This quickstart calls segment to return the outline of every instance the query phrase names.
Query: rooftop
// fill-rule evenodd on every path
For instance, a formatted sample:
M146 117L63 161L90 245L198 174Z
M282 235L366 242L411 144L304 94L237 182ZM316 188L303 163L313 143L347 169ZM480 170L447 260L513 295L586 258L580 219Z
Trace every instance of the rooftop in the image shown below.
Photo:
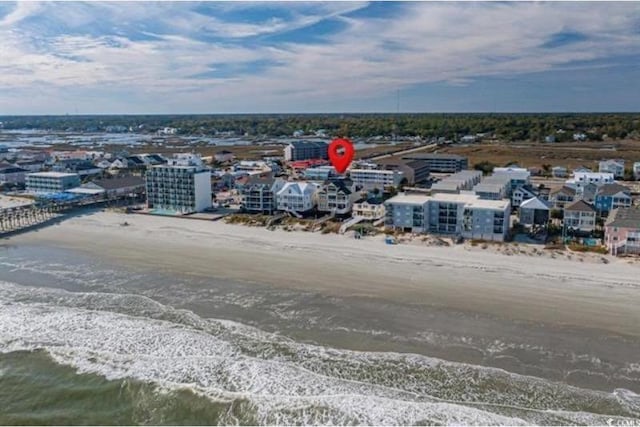
M100 187L105 190L112 190L122 188L138 186L144 186L145 182L142 178L134 176L124 176L108 179L102 179L91 181L96 185Z
M612 210L607 219L606 224L608 226L620 227L629 228L635 228L640 229L640 208L634 207L628 208L619 208Z
M406 194L402 193L388 200L389 203L402 204L410 204L414 205L419 204L423 204L429 201L451 203L461 203L466 206L484 209L495 209L504 210L510 204L509 200L487 200L479 198L477 195L470 193L451 194L445 193L440 193L433 195Z
M583 200L579 200L567 205L564 209L565 211L569 211L590 212L595 212L595 210L592 205L591 205Z
M53 172L35 172L37 173L33 173L27 174L27 178L28 177L59 178L68 177L76 177L79 175L75 173Z
M615 183L608 183L610 184L605 184L600 187L596 190L596 194L600 196L612 196L622 192L630 196L630 189L622 185Z

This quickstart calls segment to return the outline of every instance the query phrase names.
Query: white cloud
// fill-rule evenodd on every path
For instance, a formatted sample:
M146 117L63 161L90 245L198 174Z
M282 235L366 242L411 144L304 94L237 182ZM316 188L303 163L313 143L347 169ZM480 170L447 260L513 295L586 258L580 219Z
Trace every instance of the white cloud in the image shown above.
M43 5L21 3L0 22L0 88L32 90L34 86L46 86L48 93L73 89L73 93L96 93L96 88L112 88L113 97L128 93L140 104L133 108L137 111L154 108L170 95L172 106L187 111L293 110L310 102L325 104L367 98L419 83L444 82L453 85L465 85L482 76L512 76L524 73L571 68L575 61L604 61L616 55L640 54L640 35L637 30L640 12L632 3L408 3L403 13L392 18L348 18L341 16L364 5L339 3L285 4L294 8L294 19L287 21L277 18L260 25L249 22L229 22L195 13L191 4L108 3L104 4L50 3ZM251 45L235 40L303 28L329 17L336 18L347 24L347 29L329 36L326 44L283 43L277 46ZM190 77L211 70L211 63L238 63L269 60L281 64L256 75L240 75L227 78L195 79ZM539 47L560 31L586 33L588 40L552 49ZM21 22L28 16L37 16L43 29L52 31L61 26L65 33L43 37L31 28L21 28ZM252 8L251 4L221 3L215 5L226 10ZM94 25L102 30L117 27L118 31L112 34L91 34ZM148 41L126 36L133 30L148 36ZM220 39L214 42L201 41L204 34ZM125 101L118 99L111 104L118 105Z

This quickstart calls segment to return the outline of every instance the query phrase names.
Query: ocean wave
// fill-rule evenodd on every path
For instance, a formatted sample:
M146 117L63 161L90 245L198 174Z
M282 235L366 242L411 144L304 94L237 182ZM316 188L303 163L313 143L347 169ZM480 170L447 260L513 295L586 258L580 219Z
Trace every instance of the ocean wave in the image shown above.
M110 380L130 378L154 384L165 390L187 389L218 402L244 402L259 424L538 424L605 424L608 419L638 418L637 395L626 390L609 393L587 390L495 369L450 362L418 355L387 352L357 352L299 343L285 337L232 321L202 318L187 310L177 310L140 295L71 292L26 287L0 282L0 353L43 349L58 363L75 367L78 372L99 374Z

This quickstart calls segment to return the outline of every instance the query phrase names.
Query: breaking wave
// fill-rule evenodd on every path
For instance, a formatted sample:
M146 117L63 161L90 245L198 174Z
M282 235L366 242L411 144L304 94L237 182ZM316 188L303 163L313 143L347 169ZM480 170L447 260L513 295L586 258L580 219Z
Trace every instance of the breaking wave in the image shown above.
M251 413L249 418L259 424L544 424L605 424L614 421L634 420L640 417L640 396L627 390L619 390L609 393L578 388L533 377L513 374L503 370L446 361L413 354L350 351L296 342L284 337L231 321L202 318L187 310L177 310L140 295L100 293L81 293L26 287L0 281L0 353L43 350L57 363L75 368L77 372L99 374L110 380L133 379L155 385L159 394L189 390L214 402L238 405ZM232 424L238 421L232 411L220 414L219 424Z

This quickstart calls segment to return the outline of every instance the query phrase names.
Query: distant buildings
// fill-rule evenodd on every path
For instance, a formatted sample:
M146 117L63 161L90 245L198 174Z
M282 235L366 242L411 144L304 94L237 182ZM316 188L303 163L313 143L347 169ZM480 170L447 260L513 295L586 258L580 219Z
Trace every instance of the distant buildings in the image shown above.
M433 193L458 193L464 190L470 190L482 180L483 175L481 171L473 170L464 170L453 174L432 185L431 189Z
M466 238L502 241L506 238L509 227L510 204L508 200L484 200L471 193L451 194L442 193L429 196L402 194L385 201L385 225L391 228L420 233L429 233L455 235L459 235Z
M150 209L180 213L190 213L202 211L212 207L211 186L211 172L199 166L191 165L157 165L147 170L146 177L147 205Z
M620 159L610 159L604 160L599 162L599 173L609 173L613 174L614 178L624 178L625 164L624 160Z
M324 165L311 168L305 169L303 173L303 177L308 180L317 181L325 181L331 178L338 176L337 172L333 166L328 165Z
M78 174L74 173L52 172L39 172L35 173L26 174L26 185L27 191L38 194L41 193L53 193L62 192L80 185L80 178Z
M428 163L423 160L405 160L392 157L390 158L386 158L376 161L376 163L380 169L396 171L401 172L406 180L408 185L413 185L424 182L428 179L430 172Z
M413 153L411 154L407 154L402 157L403 160L420 160L426 162L428 170L432 173L454 173L468 169L468 159L462 156L451 154L425 153Z
M232 161L235 157L233 153L233 152L226 150L222 150L215 153L214 158L217 162L224 163L230 161Z
M568 173L567 168L562 166L555 166L551 168L552 172L552 176L556 178L562 178L567 177Z
M276 204L278 210L296 212L294 213L302 214L310 211L317 206L317 197L318 187L315 183L301 182L288 182L276 193Z
M10 164L6 163L0 163L0 184L23 184L25 181L25 176L28 170L22 168L15 165Z
M145 188L145 180L136 176L124 176L120 177L116 177L107 179L98 179L86 184L82 185L82 188L101 190L109 196L118 196L142 192Z
M321 141L295 141L288 144L284 149L284 155L285 161L294 161L316 159L328 159L328 144Z
M499 167L493 169L492 177L503 177L508 179L509 183L507 191L507 195L510 196L513 190L520 186L524 185L529 184L531 175L529 171L525 168L513 167Z
M640 209L628 207L615 209L610 212L605 224L605 243L611 255L630 254L640 254Z
M399 187L404 178L404 174L398 170L361 169L351 169L349 175L352 181L358 186L366 190L378 189L383 190L391 187L395 188Z
M640 180L640 162L635 162L632 169L635 181L636 180Z
M575 189L577 194L581 195L585 186L590 183L600 186L605 184L614 182L614 176L612 173L590 172L574 172L572 179L567 180L566 185L570 187Z

